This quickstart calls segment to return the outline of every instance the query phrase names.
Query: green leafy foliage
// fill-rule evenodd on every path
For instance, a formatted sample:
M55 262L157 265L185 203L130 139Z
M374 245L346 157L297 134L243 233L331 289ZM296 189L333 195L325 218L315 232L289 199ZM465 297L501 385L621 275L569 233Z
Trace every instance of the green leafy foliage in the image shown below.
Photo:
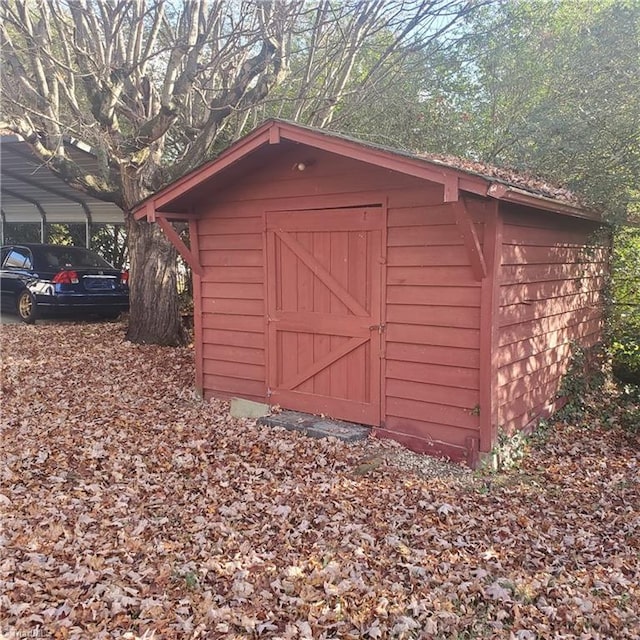
M8 244L22 242L41 242L41 232L40 223L13 223L9 222L4 224L3 231L3 243Z
M638 196L636 191L640 178L640 67L640 3L636 1L599 0L587 3L577 0L520 0L515 2L494 3L472 17L465 56L472 61L465 69L477 82L477 92L470 98L475 104L475 150L483 159L537 173L570 186L589 204L604 210L609 218L623 219Z
M640 228L621 228L617 234L612 265L613 301L611 315L613 372L620 381L640 385Z
M128 263L128 253L126 241L126 233L123 225L101 225L94 228L91 238L91 248L99 253L105 259L116 267L121 269L126 267Z

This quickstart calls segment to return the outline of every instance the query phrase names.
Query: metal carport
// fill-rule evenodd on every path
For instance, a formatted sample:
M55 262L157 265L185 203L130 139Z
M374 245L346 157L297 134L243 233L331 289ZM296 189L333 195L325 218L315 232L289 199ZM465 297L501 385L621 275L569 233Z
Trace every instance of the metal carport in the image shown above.
M123 211L114 204L98 200L69 186L52 172L35 156L26 142L17 135L3 133L0 137L0 243L4 243L5 223L40 223L41 242L45 240L45 224L50 223L85 223L85 242L89 247L92 224L124 224ZM97 172L97 159L88 146L78 141L67 140L67 150L78 166Z

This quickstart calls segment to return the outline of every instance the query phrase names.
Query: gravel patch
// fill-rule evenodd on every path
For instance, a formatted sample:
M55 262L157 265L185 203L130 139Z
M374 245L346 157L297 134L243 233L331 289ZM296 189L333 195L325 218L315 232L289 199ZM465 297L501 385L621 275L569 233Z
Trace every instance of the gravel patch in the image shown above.
M373 468L383 465L403 470L427 478L443 478L469 480L473 478L473 470L462 464L455 463L447 459L438 458L424 454L416 453L391 440L378 440L370 437L363 445L363 455L362 468L365 473L369 467Z

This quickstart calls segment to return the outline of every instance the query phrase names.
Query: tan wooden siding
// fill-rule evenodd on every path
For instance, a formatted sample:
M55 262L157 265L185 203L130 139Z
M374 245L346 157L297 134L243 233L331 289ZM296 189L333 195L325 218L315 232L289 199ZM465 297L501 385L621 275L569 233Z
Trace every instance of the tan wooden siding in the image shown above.
M607 267L607 249L593 244L595 225L577 220L566 221L546 214L529 215L506 211L504 218L502 264L500 272L501 298L498 320L499 325L497 362L498 366L497 389L499 426L508 431L524 427L556 402L562 379L569 366L574 343L588 349L600 340L603 324L602 318L603 308L602 288Z

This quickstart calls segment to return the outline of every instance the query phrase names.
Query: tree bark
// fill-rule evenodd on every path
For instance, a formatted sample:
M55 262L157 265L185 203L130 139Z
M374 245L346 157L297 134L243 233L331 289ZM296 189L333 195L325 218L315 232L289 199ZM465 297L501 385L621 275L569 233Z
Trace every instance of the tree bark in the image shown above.
M136 220L130 214L126 214L131 275L130 280L130 312L127 339L135 343L175 346L186 344L188 337L179 312L179 301L176 291L177 284L176 275L177 253L158 225Z

